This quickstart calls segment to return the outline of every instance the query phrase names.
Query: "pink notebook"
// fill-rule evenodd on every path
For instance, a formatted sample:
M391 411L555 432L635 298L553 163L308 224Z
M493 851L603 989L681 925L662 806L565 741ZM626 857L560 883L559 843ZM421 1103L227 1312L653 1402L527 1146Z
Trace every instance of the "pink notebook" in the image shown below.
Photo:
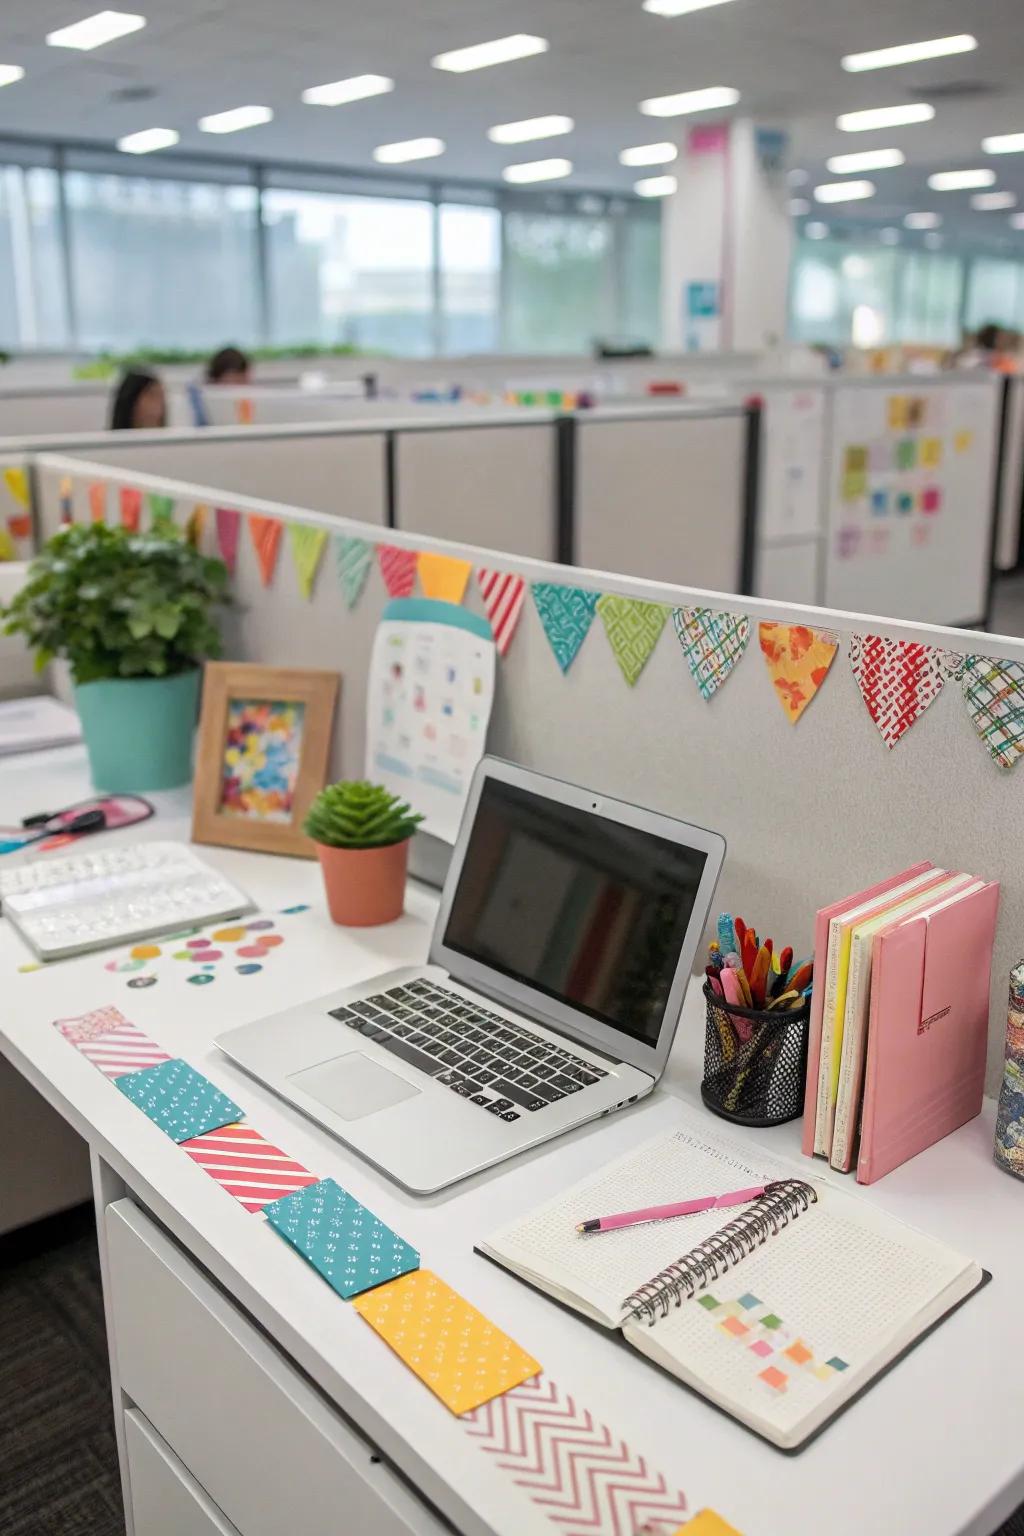
M990 997L991 963L999 894L997 882L960 897L954 897L929 916L910 917L875 937L872 949L872 982L858 1182L870 1184L981 1112L984 1084Z
M825 994L824 979L830 922L856 907L912 879L932 867L931 861L926 860L873 886L818 911L815 924L814 945L815 979L809 1025L809 1039L802 1140L802 1150L805 1156L813 1156L814 1148L817 1091Z

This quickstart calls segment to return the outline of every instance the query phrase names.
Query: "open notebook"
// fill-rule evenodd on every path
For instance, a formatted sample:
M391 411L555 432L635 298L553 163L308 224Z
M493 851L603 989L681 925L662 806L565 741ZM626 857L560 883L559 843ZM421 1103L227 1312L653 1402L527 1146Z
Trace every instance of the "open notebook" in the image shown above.
M479 1244L480 1251L540 1289L607 1328L620 1327L628 1343L783 1450L798 1449L863 1388L985 1280L980 1266L824 1181L803 1179L801 1169L732 1144L681 1131L648 1143ZM577 1234L576 1223L599 1216L760 1184L778 1180L782 1187L750 1205L589 1235Z

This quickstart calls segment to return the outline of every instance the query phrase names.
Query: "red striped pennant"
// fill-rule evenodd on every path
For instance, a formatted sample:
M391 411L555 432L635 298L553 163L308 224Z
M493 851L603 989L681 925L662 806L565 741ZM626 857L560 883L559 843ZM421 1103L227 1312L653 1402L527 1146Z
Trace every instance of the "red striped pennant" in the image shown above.
M157 1044L124 1017L116 1007L109 1006L76 1018L55 1021L55 1028L108 1078L115 1079L127 1073L160 1064L171 1059Z
M393 598L404 598L410 596L414 588L418 559L417 552L381 543L377 548L377 554L382 576L389 594Z
M565 1536L633 1536L642 1529L667 1536L685 1519L687 1507L683 1494L672 1490L663 1475L648 1468L644 1461L545 1376L530 1380L463 1417L469 1433Z
M476 573L488 619L490 622L499 654L504 656L510 645L523 608L526 590L524 578L508 573L481 568Z
M259 1211L268 1203L317 1182L318 1178L274 1145L248 1124L236 1123L182 1142L183 1150L217 1182L251 1212Z

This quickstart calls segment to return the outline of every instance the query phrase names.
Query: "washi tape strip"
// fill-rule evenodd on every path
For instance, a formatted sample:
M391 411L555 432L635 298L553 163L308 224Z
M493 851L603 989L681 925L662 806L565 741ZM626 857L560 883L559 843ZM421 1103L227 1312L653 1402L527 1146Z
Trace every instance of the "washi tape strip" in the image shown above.
M228 1125L180 1143L187 1155L250 1212L260 1211L268 1204L318 1182L317 1176L265 1138L252 1125L242 1123Z
M166 1052L120 1013L116 1007L108 1006L75 1018L54 1021L55 1028L106 1076L111 1079L145 1068L156 1066L171 1059Z

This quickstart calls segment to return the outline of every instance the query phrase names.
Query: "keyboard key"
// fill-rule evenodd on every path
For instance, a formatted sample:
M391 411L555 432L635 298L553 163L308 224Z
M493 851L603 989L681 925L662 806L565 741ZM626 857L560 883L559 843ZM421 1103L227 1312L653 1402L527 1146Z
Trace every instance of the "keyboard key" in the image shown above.
M513 1103L531 1111L535 1111L547 1107L547 1099L540 1097L531 1089L525 1089L507 1077L498 1081L493 1085L494 1091L510 1099Z
M371 1039L382 1039L387 1037L388 1032L380 1027L376 1022L365 1018L359 1025L359 1031L367 1037Z
M549 1103L556 1102L565 1096L564 1092L555 1087L549 1082L540 1082L533 1091L535 1095Z
M581 1085L574 1082L574 1079L561 1075L554 1075L549 1081L551 1086L559 1090L563 1093L575 1092Z
M501 1111L513 1108L511 1099L499 1097L490 1104L488 1108L495 1111Z
M391 1024L391 1033L399 1038L408 1038L413 1032L409 1025L398 1022Z
M497 1080L498 1073L488 1070L480 1070L478 1067L474 1074L477 1082L484 1086L488 1086Z
M481 1093L477 1093L472 1096L471 1102L479 1105L486 1106L489 1102L485 1094Z
M354 1012L361 1014L368 1014L373 1012L373 1010L366 1001L358 1001L350 1005Z
M500 1113L500 1118L504 1121L509 1122L518 1120L520 1116L517 1112L511 1111L505 1111Z
M454 1065L458 1063L463 1059L459 1051L449 1048L447 1049L441 1048L439 1057L440 1061L447 1065Z
M346 1024L350 1027L357 1027L359 1020L359 1015L352 1010L346 1007L340 1007L329 1011L329 1014L337 1020Z
M430 1040L427 1044L423 1046L423 1052L435 1057L439 1057L444 1048L437 1040Z
M430 1077L435 1076L439 1069L438 1063L430 1056L410 1045L407 1041L396 1039L392 1037L385 1037L378 1042L387 1050L401 1059L418 1068Z

